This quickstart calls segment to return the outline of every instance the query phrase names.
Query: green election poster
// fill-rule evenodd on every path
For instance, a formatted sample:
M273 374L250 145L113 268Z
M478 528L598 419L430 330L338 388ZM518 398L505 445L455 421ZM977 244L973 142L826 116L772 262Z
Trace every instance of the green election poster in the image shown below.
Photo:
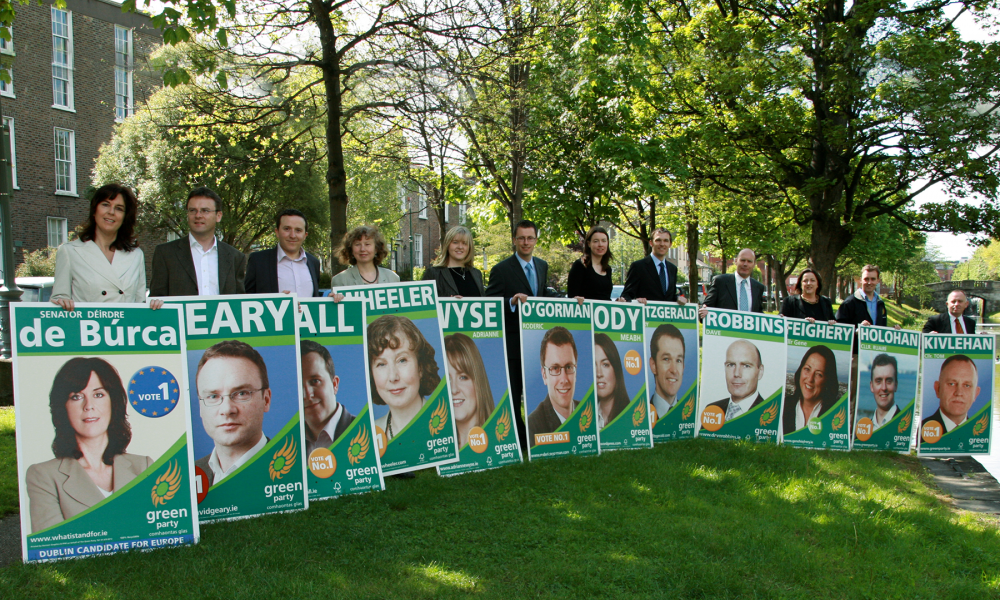
M201 522L247 518L272 513L307 509L305 440L301 415L302 403L296 296L284 294L257 294L238 296L201 296L164 298L165 303L182 305L185 321L196 481Z
M650 448L653 442L645 379L646 354L643 339L644 326L643 306L616 302L592 301L592 320L597 424L600 432L600 451L623 449Z
M850 450L851 417L849 395L854 326L790 318L786 320L787 352L785 379L785 398L781 416L783 444L801 448Z
M596 455L600 452L594 391L594 357L591 319L594 307L589 303L580 304L574 299L532 298L520 305L522 369L529 453L530 460L571 455Z
M863 326L858 328L859 343L857 396L852 449L885 450L908 453L911 446L914 416L918 387L921 333L885 327Z
M704 335L701 366L701 384L696 436L717 439L741 439L772 443L777 443L781 422L779 418L784 397L786 361L785 317L709 308L704 320Z
M644 334L644 346L648 352L648 363L646 378L654 443L694 438L698 392L699 337L698 332L697 305L660 302L647 302L644 308L645 323Z
M390 475L457 462L459 458L454 416L447 383L444 344L438 317L436 287L434 281L423 281L339 288L335 290L348 298L364 300L366 308L368 372L376 436L381 438L374 443L381 453L380 462L383 474Z
M337 304L326 297L299 300L299 325L303 404L303 419L305 426L305 454L309 471L308 488L310 501L384 489L379 463L379 445L385 441L376 435L370 400L366 335L365 303L360 300L343 300Z
M990 451L994 378L994 351L995 339L993 335L924 334L922 340L921 422L918 449L918 456L987 455Z
M25 563L196 543L200 536L191 466L190 421L187 402L187 373L181 312L176 306L154 310L143 304L76 303L72 313L50 303L11 303L17 464L20 498L22 556Z
M504 334L503 303L502 298L439 299L439 315L443 330L448 382L460 449L458 462L438 467L439 475L454 475L500 467L521 462L521 453L514 418L514 407L510 397Z

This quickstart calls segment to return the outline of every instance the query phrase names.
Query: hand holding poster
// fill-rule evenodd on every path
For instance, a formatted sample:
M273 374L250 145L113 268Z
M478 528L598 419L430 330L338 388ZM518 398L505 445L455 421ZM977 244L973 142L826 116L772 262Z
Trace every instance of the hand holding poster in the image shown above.
M720 439L743 439L777 443L780 423L779 416L783 400L786 358L784 317L717 309L709 309L704 322L704 338L698 428L697 436Z
M180 310L169 306L154 312L144 305L78 303L71 313L47 303L16 303L11 306L15 341L13 366L21 514L22 554L26 562L195 543L199 537L195 495L190 469L189 420L186 402L187 383Z
M685 439L694 438L698 393L698 335L697 304L683 305L672 303L648 302L645 306L645 330L644 343L648 350L647 386L654 442Z
M521 462L521 452L514 419L514 407L510 397L504 335L503 299L487 298L442 299L439 303L452 405L455 416L460 453L458 462L437 467L440 475L453 475L499 467Z
M444 346L438 318L435 282L412 282L344 288L337 290L350 298L361 299L366 302L368 355L370 384L377 435L384 436L385 451L381 458L382 472L387 475L406 472L456 462L458 458L457 438L447 383Z
M859 328L858 383L853 449L890 450L905 453L909 452L913 427L913 417L916 404L921 333L886 327L865 326Z
M364 302L345 299L337 304L323 297L300 300L299 327L303 398L303 418L306 438L305 453L308 469L309 501L374 490L384 490L384 485L379 466L380 451L384 449L384 439L376 435L370 402Z
M788 318L786 322L787 334L787 357L785 399L782 414L782 426L783 444L804 448L850 450L850 411L849 394L854 327L850 325L833 324Z
M217 296L171 297L164 302L184 306L191 405L194 449L200 520L204 522L252 517L260 515L308 508L303 428L300 419L302 400L295 297L283 293L239 296Z
M993 388L994 384L993 363L995 337L991 335L952 335L931 334L922 336L923 368L921 388L922 402L918 454L942 456L957 455L985 455L990 453Z
M600 454L594 394L594 366L591 328L592 306L588 303L581 305L575 300L530 298L520 307L522 365L530 460L570 455L585 455Z
M610 302L591 302L593 317L595 376L595 387L597 402L597 418L600 435L601 450L640 448L652 448L652 438L645 382L645 370L646 358L643 340L644 319L642 306Z

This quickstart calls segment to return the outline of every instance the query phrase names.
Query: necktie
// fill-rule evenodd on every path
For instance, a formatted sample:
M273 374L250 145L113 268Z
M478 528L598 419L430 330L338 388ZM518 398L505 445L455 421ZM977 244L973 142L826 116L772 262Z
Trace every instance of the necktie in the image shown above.
M741 281L739 297L739 310L745 312L749 312L750 309L749 304L749 299L747 289L748 280L745 279Z
M532 262L528 262L525 266L525 271L533 296L537 296L537 279L535 276Z
M659 275L662 291L666 296L667 290L667 282L665 266L664 262L661 261L659 265Z
M965 332L963 327L959 319L960 318L955 317L955 332L958 334L964 334Z
M742 410L736 402L730 400L729 406L728 406L725 419L728 421L740 415Z

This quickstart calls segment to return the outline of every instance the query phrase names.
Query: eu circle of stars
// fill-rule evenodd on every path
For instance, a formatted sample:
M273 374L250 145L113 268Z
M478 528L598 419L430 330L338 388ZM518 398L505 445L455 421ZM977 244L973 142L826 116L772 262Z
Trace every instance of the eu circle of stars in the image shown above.
M152 418L162 417L168 414L175 408L180 397L178 379L166 369L154 366L150 366L137 371L130 379L128 385L128 402L141 415Z

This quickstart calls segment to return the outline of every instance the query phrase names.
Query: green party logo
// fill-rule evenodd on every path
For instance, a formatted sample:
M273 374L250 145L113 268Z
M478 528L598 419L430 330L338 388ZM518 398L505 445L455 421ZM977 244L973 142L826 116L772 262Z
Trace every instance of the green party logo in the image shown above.
M898 432L902 434L907 431L910 425L912 418L912 412L906 414L900 421L898 427Z
M362 425L355 437L351 441L347 451L348 459L353 466L364 459L370 447L369 438L366 427Z
M638 402L632 417L633 425L637 427L641 425L646 413L645 410L645 404L642 402Z
M151 498L154 506L161 506L173 498L181 486L181 475L179 465L176 460L168 465L167 470L158 476L152 489Z
M503 441L509 434L511 430L511 425L510 414L506 407L503 411L497 421L495 432L498 441Z
M297 451L294 441L290 437L285 440L284 445L274 454L269 466L269 473L271 480L280 479L285 475L290 472L295 463Z
M778 411L778 406L777 402L773 402L772 404L762 411L759 422L762 427L767 425L771 423L776 419Z
M682 419L686 420L690 417L694 410L695 402L693 395L685 404L682 409Z
M831 423L833 431L837 431L843 427L846 422L846 407L842 407L836 414L833 418Z
M579 422L579 427L581 432L586 431L592 423L593 415L593 403L588 402L581 414Z
M973 431L973 436L978 436L982 434L985 430L989 420L990 414L986 413L978 420L974 426Z
M429 423L429 431L432 436L436 435L444 429L446 423L447 411L444 399L441 399L431 416Z

